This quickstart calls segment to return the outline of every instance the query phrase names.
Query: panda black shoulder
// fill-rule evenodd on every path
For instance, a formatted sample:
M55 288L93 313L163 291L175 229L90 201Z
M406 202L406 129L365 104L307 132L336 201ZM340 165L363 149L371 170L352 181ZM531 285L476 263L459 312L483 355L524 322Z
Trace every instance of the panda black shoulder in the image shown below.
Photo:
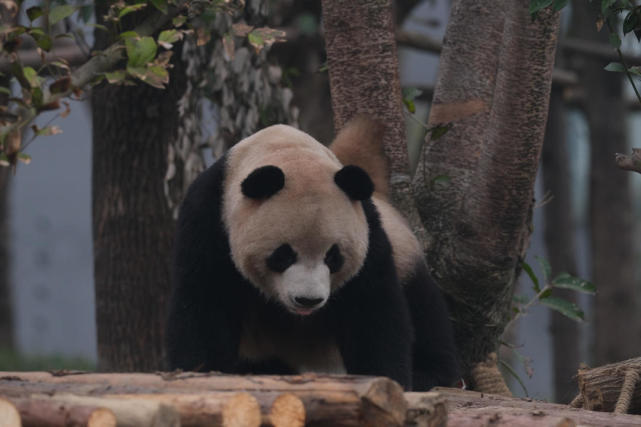
M361 203L370 229L380 229L382 226L381 222L380 215L376 207L371 198L364 200Z

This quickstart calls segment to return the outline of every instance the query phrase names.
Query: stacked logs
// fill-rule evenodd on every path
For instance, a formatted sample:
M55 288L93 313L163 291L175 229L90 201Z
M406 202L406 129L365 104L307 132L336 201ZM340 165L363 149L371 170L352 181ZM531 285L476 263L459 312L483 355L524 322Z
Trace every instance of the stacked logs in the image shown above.
M137 427L194 426L293 427L306 425L321 426L402 426L428 427L488 425L499 426L641 426L641 416L593 411L538 401L440 387L425 393L404 393L398 384L387 378L354 376L338 376L307 374L295 376L236 376L213 373L97 374L67 372L32 372L26 373L0 372L0 427L112 426ZM609 366L607 372L596 370L580 372L579 381L589 406L594 409L611 410L617 399L614 391L625 389L625 378L639 360L633 360L614 371ZM638 383L629 396L630 413L638 409Z
M0 426L18 426L21 418L23 426L153 426L267 426L282 427L312 425L350 426L365 425L376 426L429 425L437 425L435 416L445 417L444 402L436 409L425 401L417 403L415 410L408 413L403 391L398 384L387 378L306 374L297 376L236 376L213 373L128 374L51 373L42 372L0 372Z

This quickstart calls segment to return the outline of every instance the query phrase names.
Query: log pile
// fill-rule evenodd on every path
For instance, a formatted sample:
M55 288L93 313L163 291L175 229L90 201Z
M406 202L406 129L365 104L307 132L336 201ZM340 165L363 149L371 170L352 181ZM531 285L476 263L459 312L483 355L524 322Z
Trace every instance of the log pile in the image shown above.
M428 393L404 393L398 384L386 378L305 374L296 376L236 376L212 373L101 374L65 372L0 372L0 427L117 426L236 426L293 427L306 425L323 426L401 426L430 427L487 425L500 426L641 426L641 416L590 411L562 405L454 389L438 388Z
M16 410L23 419L23 427L33 412L43 412L45 407L52 407L64 415L83 407L87 413L91 409L104 409L115 416L118 426L200 426L204 425L233 426L302 426L306 424L341 426L369 425L374 426L402 426L406 419L407 406L401 387L391 379L354 376L333 376L309 374L294 376L236 376L213 373L141 374L87 374L32 372L0 372L0 393L9 409L0 409L0 421L3 416L14 417ZM421 425L420 418L430 416L428 407L416 415L417 425ZM107 422L91 424L87 422L75 423L49 425L111 425ZM3 427L13 425L0 422Z

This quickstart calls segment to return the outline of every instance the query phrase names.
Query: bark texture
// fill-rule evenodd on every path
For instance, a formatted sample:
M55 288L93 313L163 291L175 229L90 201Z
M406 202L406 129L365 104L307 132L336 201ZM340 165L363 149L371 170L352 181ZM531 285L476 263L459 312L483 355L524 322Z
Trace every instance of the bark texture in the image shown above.
M596 427L609 426L633 427L641 424L641 417L632 415L618 415L610 413L601 413L572 408L562 405L538 401L531 399L519 399L455 389L445 389L440 387L435 389L447 401L448 421L447 425L454 427L490 426L497 427L501 426L510 427L561 427L592 426Z
M133 87L102 85L92 90L93 132L92 206L94 250L94 270L98 351L98 366L99 370L146 371L161 369L164 365L164 349L163 336L167 302L170 291L170 256L173 239L174 222L164 194L163 181L167 168L168 143L175 137L178 123L178 109L176 104L184 89L180 66L176 66L171 70L169 87L165 90L156 89L141 83ZM96 47L106 47L105 31L96 30ZM101 20L105 10L96 9L97 22Z
M583 407L590 410L611 412L614 411L621 394L622 387L624 383L626 375L631 371L641 375L641 357L594 368L587 368L579 369L577 376L578 380L580 395L583 401ZM637 380L636 387L633 387L629 404L627 411L633 414L641 414L641 384Z
M441 138L427 143L413 183L418 209L428 234L427 257L433 276L448 298L464 369L468 370L495 350L509 316L513 288L530 235L534 184L548 111L548 102L558 26L558 14L541 14L533 21L528 12L528 3L507 1L485 2L462 0L454 3L445 37L429 123L452 123L452 129Z
M605 61L589 57L573 58L573 64L582 85L589 92L589 99L584 106L590 134L590 231L592 274L591 278L598 290L594 300L594 364L602 364L637 356L641 353L641 319L638 306L638 281L634 279L636 266L634 232L635 222L633 216L629 179L630 175L616 167L614 154L628 151L626 139L626 110L623 93L623 78L621 74L608 72L603 69ZM595 26L599 5L575 1L573 5L571 28L572 35L578 38L606 43L608 38L607 28L597 33Z
M545 221L544 236L548 259L552 268L552 276L562 272L576 274L574 219L570 189L570 159L567 151L566 136L566 115L561 87L554 86L551 94L549 114L542 154L543 180L544 192L551 192L552 199L545 205L543 213ZM550 310L552 343L553 347L553 362L555 401L561 403L568 403L576 394L577 386L573 374L580 365L580 336L578 323L553 310ZM556 289L553 294L570 301L577 303L577 293L569 290Z
M362 0L322 0L322 11L335 129L340 130L346 122L358 113L367 113L385 125L384 145L386 154L390 162L390 180L392 201L400 211L404 213L420 240L424 241L424 235L411 192L409 169L396 43L394 14L391 0L372 1Z
M300 415L308 425L342 426L402 426L408 409L401 386L388 378L357 376L338 376L309 374L292 376L237 376L214 373L208 374L193 373L137 374L86 374L54 375L44 372L0 372L0 393L9 399L25 397L36 393L56 396L67 393L84 396L88 395L115 400L150 401L172 407L179 413L184 425L225 425L226 412L230 419L235 407L248 408L257 402L266 425L297 425ZM293 424L277 424L276 420L289 421ZM114 411L118 417L117 407L104 405ZM417 415L414 419L426 419ZM251 403L244 397L250 397Z
M13 321L12 296L10 279L9 228L8 201L9 197L10 171L9 167L0 167L0 348L12 348L14 344ZM0 23L5 24L10 24L16 20L13 12L17 12L17 9L13 10L5 5L0 5ZM0 105L6 106L8 102L8 95L4 93L0 93ZM5 87L9 87L10 83L8 78L3 75L0 79L0 86Z

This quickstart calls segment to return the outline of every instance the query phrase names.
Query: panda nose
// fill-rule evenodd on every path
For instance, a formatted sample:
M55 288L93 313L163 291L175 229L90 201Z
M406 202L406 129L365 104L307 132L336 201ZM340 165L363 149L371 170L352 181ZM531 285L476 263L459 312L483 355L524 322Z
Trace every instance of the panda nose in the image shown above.
M302 307L309 308L315 307L324 301L324 298L315 298L299 297L295 297L294 300L296 304Z

